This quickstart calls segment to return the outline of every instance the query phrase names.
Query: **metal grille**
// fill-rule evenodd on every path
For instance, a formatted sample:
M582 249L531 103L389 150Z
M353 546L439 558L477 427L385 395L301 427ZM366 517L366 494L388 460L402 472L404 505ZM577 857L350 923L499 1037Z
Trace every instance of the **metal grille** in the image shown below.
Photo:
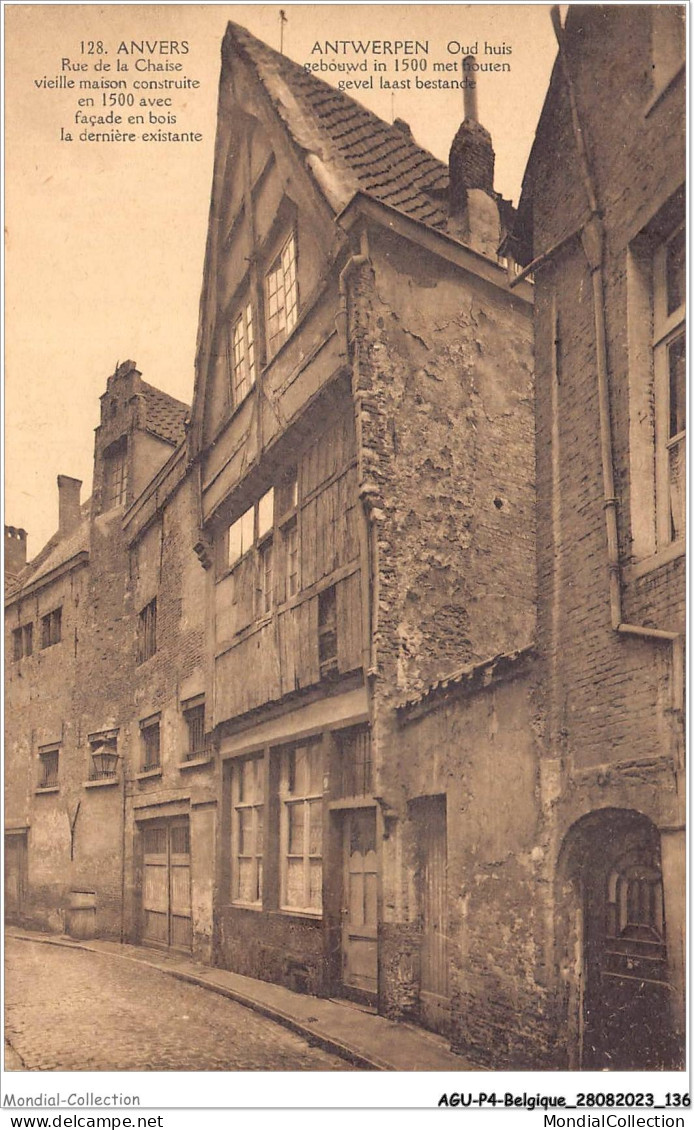
M145 772L152 769L160 767L160 730L159 721L142 728L141 732L143 747L143 760L142 771Z
M41 768L41 775L39 783L40 787L44 788L49 787L54 787L58 785L59 751L55 750L40 754Z
M373 787L373 781L370 733L367 727L359 727L339 733L336 737L340 760L340 794L345 797L370 795Z
M138 627L138 663L143 663L154 655L156 650L157 601L155 597L140 611Z
M185 711L184 716L188 731L188 750L186 754L186 760L191 760L200 756L206 751L205 738L205 706L201 704Z

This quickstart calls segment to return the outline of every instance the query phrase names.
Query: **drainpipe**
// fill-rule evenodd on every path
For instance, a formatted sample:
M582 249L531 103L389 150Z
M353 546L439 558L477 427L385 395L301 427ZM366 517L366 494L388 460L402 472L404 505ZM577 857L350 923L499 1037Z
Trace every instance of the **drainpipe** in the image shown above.
M569 97L573 134L578 153L582 179L586 190L591 216L581 229L581 241L591 274L592 281L600 428L600 441L608 559L611 626L616 633L668 643L671 648L671 708L676 720L681 718L684 705L684 650L682 634L623 621L617 518L609 391L604 294L604 253L605 235L580 121L573 82L566 59L564 37L559 8L555 6L550 11L559 50L559 57ZM677 741L673 734L675 768L682 768Z
M362 396L359 386L359 370L360 350L358 341L354 348L351 371L355 419L358 484L365 528L366 554L365 583L361 589L366 613L364 627L365 644L363 651L368 655L367 678L376 674L376 658L375 635L377 627L378 601L378 557L377 518L374 512L373 497L378 494L378 486L365 482L364 475L362 439ZM370 263L367 231L361 232L360 253L349 258L339 274L339 307L335 319L336 328L341 341L341 351L349 358L348 311L348 280L354 271Z

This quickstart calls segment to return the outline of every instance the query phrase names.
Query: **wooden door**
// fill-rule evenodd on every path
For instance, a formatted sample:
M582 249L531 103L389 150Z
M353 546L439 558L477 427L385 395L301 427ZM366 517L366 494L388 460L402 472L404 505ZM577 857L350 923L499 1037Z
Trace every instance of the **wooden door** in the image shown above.
M420 799L415 804L419 856L418 879L422 933L420 956L420 1019L424 1025L436 1031L446 1032L449 1020L448 978L447 889L447 836L445 795Z
M606 849L601 866L596 866L586 885L584 953L586 979L583 1038L583 1067L595 1069L638 1070L661 1070L671 1065L674 1054L669 1023L669 993L662 883L658 853L648 843L633 847L627 842L622 855Z
M376 843L376 808L361 808L345 812L343 827L343 896L342 921L343 988L348 996L369 999L376 995L378 983L377 909L378 873Z
M177 820L145 826L142 831L143 855L142 939L144 943L169 948L190 949L192 941L190 894L190 852L188 819Z
M21 920L23 910L27 859L27 836L25 832L18 834L6 834L5 839L5 913L7 921L17 921Z

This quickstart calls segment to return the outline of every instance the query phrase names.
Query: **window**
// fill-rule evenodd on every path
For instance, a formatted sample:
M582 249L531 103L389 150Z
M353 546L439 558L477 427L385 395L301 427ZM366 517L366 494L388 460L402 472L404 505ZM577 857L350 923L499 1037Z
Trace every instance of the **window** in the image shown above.
M257 601L257 613L260 617L270 612L273 604L273 543L271 537L261 545L258 552L258 578Z
M234 764L232 770L232 901L248 904L258 904L262 901L264 816L263 787L264 758L260 756L245 759Z
M371 795L373 788L371 746L369 727L356 727L342 732L335 735L339 758L339 768L340 794L345 797Z
M298 311L298 295L296 241L293 232L288 238L266 275L266 308L268 349L270 355L274 355L289 335L296 323Z
M228 546L227 563L230 568L251 549L254 541L254 507L247 509L228 529Z
M337 672L337 629L336 596L335 586L331 586L319 594L318 603L318 626L319 666L320 674L322 678Z
M203 702L184 709L183 714L187 729L187 750L185 754L185 760L192 760L200 757L206 752L205 731L205 707Z
M684 228L680 227L656 249L653 262L653 363L655 396L657 541L659 547L685 537L685 448L686 400L685 323L686 246Z
M323 784L322 749L319 741L282 750L280 768L281 835L281 899L283 908L319 912L322 908L322 804Z
M256 375L255 342L251 303L247 303L243 311L231 323L229 348L232 394L232 402L234 407L241 403L255 383Z
M160 732L160 723L158 718L142 721L140 725L142 748L142 772L147 772L161 767Z
M54 788L58 786L59 759L59 751L56 747L51 749L43 750L39 752L40 771L39 784L39 788Z
M58 643L61 641L62 618L62 609L59 608L42 617L41 626L42 624L41 648L45 649Z
M297 520L295 518L284 527L282 532L285 558L285 590L287 600L299 592L299 545Z
M122 505L126 502L127 484L127 445L125 441L120 441L105 452L104 463L104 485L103 510Z
M289 599L299 591L299 540L298 517L298 481L296 468L286 473L278 485L275 495L275 509L281 533L283 564L283 599Z
M155 597L140 611L138 623L138 664L142 664L153 656L157 649L156 623L157 619L157 601Z
M13 630L13 652L15 661L31 656L33 652L33 624L29 623Z

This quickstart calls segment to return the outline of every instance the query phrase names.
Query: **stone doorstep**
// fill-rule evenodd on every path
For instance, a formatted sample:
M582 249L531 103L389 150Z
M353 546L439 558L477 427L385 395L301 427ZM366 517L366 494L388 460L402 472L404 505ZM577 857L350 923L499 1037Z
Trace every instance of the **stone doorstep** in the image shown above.
M421 1070L428 1071L475 1071L481 1068L443 1047L443 1039L406 1023L402 1024L340 1002L296 993L282 986L212 967L201 966L189 959L132 945L98 940L81 941L64 935L52 935L7 928L7 937L108 955L150 966L177 979L218 993L280 1024L306 1039L309 1043L338 1056L360 1069L383 1071ZM390 1055L383 1055L384 1049L392 1049Z

